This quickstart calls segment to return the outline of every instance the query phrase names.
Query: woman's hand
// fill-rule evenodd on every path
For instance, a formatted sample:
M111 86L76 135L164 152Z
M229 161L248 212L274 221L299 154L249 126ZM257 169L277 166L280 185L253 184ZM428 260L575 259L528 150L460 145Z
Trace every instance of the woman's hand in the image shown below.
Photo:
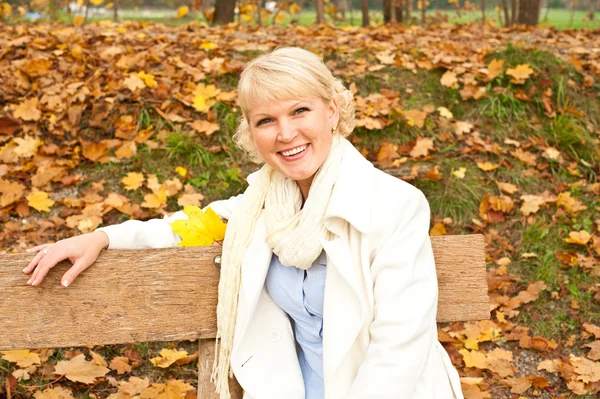
M49 270L62 260L69 259L74 265L62 276L61 285L66 288L77 276L95 262L99 255L102 249L107 248L109 244L109 240L107 234L101 231L97 231L66 239L61 240L53 244L44 244L28 249L27 252L37 252L36 256L30 262L27 267L23 269L23 273L28 274L33 271L33 273L27 284L33 286L40 285Z

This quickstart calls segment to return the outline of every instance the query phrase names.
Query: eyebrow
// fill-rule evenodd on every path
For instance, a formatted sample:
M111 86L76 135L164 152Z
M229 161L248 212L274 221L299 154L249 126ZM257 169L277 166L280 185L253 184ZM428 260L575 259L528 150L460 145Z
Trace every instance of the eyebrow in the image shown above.
M291 106L290 105L289 109L292 109L305 102L307 102L310 100L302 100L295 103ZM269 116L270 116L269 114L265 113L258 113L260 114L253 115L251 118L253 119L258 117Z

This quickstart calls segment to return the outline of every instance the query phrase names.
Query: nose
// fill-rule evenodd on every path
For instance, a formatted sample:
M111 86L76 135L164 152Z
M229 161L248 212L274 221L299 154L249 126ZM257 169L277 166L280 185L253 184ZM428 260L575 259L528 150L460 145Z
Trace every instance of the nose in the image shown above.
M278 140L285 143L292 142L298 134L296 127L290 122L285 120L281 120L279 124L279 129Z

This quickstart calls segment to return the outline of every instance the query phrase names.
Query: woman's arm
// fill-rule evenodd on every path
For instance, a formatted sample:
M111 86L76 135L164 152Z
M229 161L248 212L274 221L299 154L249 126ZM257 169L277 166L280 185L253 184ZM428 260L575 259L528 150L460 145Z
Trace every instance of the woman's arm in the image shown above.
M374 294L374 319L370 326L370 335L371 339L366 355L347 398L412 398L417 384L425 370L433 342L437 337L436 323L437 301L437 279L433 254L428 233L429 228L430 212L428 202L420 191L414 190L419 195L412 195L407 201L400 221L387 240L379 248L371 266Z
M96 231L103 231L108 236L109 242L108 249L126 249L159 248L174 247L181 241L181 237L172 231L170 223L176 220L187 220L187 215L182 211L178 211L170 216L144 221L131 220L115 225L98 228ZM244 194L240 194L225 200L214 201L208 205L223 219L229 219L231 215L239 204Z
M175 246L181 241L181 237L173 232L170 223L176 220L187 219L187 215L180 210L172 215L159 219L153 219L146 221L131 220L120 224L97 229L93 232L61 240L55 243L39 245L28 250L36 254L22 272L26 274L32 273L27 284L34 286L41 284L48 271L62 260L69 259L74 265L62 276L61 283L65 287L72 283L77 276L95 262L103 248L117 249L162 248ZM225 200L216 201L208 205L220 216L225 219L229 218L241 201L243 194Z

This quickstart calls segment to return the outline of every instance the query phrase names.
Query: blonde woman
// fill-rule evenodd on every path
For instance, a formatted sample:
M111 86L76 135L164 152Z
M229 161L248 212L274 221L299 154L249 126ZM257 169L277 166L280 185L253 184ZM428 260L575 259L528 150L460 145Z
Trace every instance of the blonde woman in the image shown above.
M434 399L463 399L458 375L437 338L436 324L437 288L435 265L428 232L430 213L427 201L418 189L375 168L345 139L355 127L352 95L315 54L296 48L281 48L251 61L242 74L238 89L242 116L235 139L251 156L266 163L260 170L248 176L249 188L241 195L209 204L222 218L229 220L224 242L217 313L218 337L213 378L221 398L229 398L227 377L231 370L244 390L246 399L365 399L369 398ZM94 261L102 249L175 247L182 238L171 231L170 222L188 217L180 211L169 217L142 222L130 221L91 233L30 249L39 252L23 272L34 272L28 284L37 285L57 262L68 257L74 264L62 279L65 287Z

